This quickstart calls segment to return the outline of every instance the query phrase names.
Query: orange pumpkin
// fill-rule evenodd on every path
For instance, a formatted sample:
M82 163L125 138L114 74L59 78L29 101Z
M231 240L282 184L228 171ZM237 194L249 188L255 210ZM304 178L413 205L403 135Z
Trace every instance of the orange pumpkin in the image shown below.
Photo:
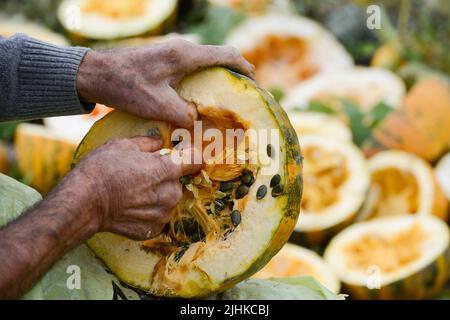
M0 141L0 173L4 173L7 171L8 167L8 155L6 146Z
M398 149L407 151L415 154L429 161L434 161L444 152L448 149L450 140L450 87L440 79L432 77L419 81L409 92L404 101L402 109L395 111L388 115L380 126L372 132L372 136L363 147L367 155L371 155L379 151L389 149Z

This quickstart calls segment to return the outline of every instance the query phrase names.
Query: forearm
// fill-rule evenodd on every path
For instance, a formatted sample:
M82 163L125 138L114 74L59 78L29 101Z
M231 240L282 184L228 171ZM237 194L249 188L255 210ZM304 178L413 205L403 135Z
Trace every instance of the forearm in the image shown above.
M26 214L0 231L0 298L19 298L61 257L68 251L87 239L99 229L95 213L97 204L91 199L92 191L84 179L76 175L72 175L68 184L66 179L44 200ZM85 186L86 190L77 190L77 186Z
M45 117L86 113L92 110L93 104L81 104L76 87L76 77L79 67L88 49L79 47L59 47L41 42L23 35L17 35L10 38L0 38L0 121L36 119Z

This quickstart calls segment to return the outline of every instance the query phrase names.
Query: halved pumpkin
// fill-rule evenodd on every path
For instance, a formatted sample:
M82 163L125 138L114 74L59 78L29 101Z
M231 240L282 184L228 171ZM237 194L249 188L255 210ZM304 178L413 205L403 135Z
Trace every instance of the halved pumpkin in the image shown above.
M15 34L20 33L28 34L27 35L36 39L60 46L68 46L69 44L68 40L63 36L49 29L42 25L18 19L5 19L1 18L0 21L0 35L5 37L9 37Z
M182 179L185 184L183 198L176 207L174 217L166 231L156 238L143 242L133 241L122 236L109 233L99 233L89 240L88 244L111 271L125 282L157 296L199 297L223 290L252 275L265 265L278 251L288 239L296 223L300 207L301 189L301 157L297 138L284 111L268 94L257 87L251 80L222 68L211 68L192 75L183 80L177 91L185 99L196 105L204 126L211 126L221 130L236 128L262 130L273 129L280 133L278 146L274 148L276 141L270 140L271 146L259 143L246 145L245 154L258 159L255 164L249 166L246 160L243 164L218 165L215 161L206 165L201 173ZM171 134L175 128L166 123L145 120L123 113L114 111L96 123L80 145L74 159L75 164L91 150L112 138L151 134L158 130L167 148L171 148ZM274 174L280 179L274 188L269 187ZM263 172L273 164L277 170L269 175ZM268 188L264 197L259 190Z
M407 151L415 154L432 163L448 150L450 139L450 90L450 85L438 77L430 76L424 78L416 83L408 93L404 100L402 108L388 114L381 124L376 127L372 132L371 138L366 141L363 147L366 154L371 155L377 152L388 149L395 149Z
M448 153L440 159L436 167L435 171L435 175L439 184L441 189L445 195L449 203L450 203L450 153Z
M348 142L352 142L352 134L350 129L340 120L336 117L318 112L310 112L294 111L287 114L290 120L294 129L299 137L303 137L307 135L323 135L329 137L329 139L333 139L342 140Z
M302 214L292 236L292 241L302 244L309 245L323 244L353 220L362 205L369 186L369 174L366 162L362 154L357 147L350 142L331 138L326 136L311 136L300 137L304 159L304 169L303 174L304 186L301 206Z
M59 136L64 138L77 144L80 142L95 122L103 117L104 115L113 110L113 109L103 105L97 104L92 112L88 114L72 116L66 116L46 118L45 117L44 122L45 126L53 132L57 132Z
M371 184L368 196L360 217L362 219L380 216L404 214L433 214L445 220L447 217L447 201L435 178L432 167L426 162L417 156L401 151L392 151L382 151L368 160L369 168L371 175Z
M27 123L23 123L17 127L15 135L15 148L18 167L21 174L27 183L44 195L48 193L62 178L70 169L71 162L79 141L74 139L69 139L58 131L52 130L41 125Z
M339 293L340 287L340 281L337 277L334 271L318 254L311 250L301 247L297 245L288 243L274 256L267 265L253 276L255 278L278 278L302 276L311 276L332 292Z
M317 22L301 16L272 14L259 17L250 18L245 21L232 32L225 42L239 49L246 59L256 66L256 80L266 89L278 88L287 91L291 90L299 83L318 74L351 68L353 64L353 60L338 41Z
M158 34L168 26L176 12L177 0L110 0L106 1L102 0L63 0L60 5L57 13L59 20L66 30L76 37L98 40L110 40L146 34Z
M441 220L429 215L401 215L399 216L380 218L355 224L347 228L332 239L324 254L325 259L336 272L343 284L344 292L349 293L351 299L420 299L434 297L444 286L449 276L449 247L450 239L448 226Z
M208 0L212 5L229 7L235 10L242 12L246 14L255 15L263 14L266 12L271 12L271 10L284 10L289 8L289 2L284 0L281 1L277 0Z
M286 109L299 108L306 108L310 102L314 101L323 103L332 107L342 99L348 100L354 103L364 111L368 111L377 104L382 102L393 108L399 108L405 95L405 86L401 78L392 72L379 68L357 67L352 69L320 75L303 82L294 88L292 92L283 100L282 104Z

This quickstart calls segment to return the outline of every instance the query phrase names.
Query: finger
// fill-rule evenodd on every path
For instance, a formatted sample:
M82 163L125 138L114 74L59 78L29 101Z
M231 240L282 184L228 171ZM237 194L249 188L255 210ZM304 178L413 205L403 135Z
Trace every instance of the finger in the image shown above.
M194 104L185 100L181 98L175 90L171 87L167 85L167 86L163 88L159 95L157 102L160 106L159 110L164 110L164 112L159 114L158 117L161 120L169 122L175 124L184 128L189 128L193 127L195 121L198 117L197 109Z
M158 150L162 147L163 143L162 139L154 137L140 136L137 136L127 139L132 143L136 145L140 151L145 152L154 152Z
M108 231L123 235L134 240L144 240L155 237L160 234L163 230L166 224L149 223L135 222L123 222L115 224Z
M125 151L129 151L134 150L134 151L153 152L161 148L163 142L159 138L140 136L130 138L123 138L115 139L108 141L105 145L106 148L111 148Z
M218 66L225 67L254 79L254 66L247 61L239 52L237 49L231 46L219 46L205 45L203 46L195 46L190 55L187 67L188 71L192 72L202 68Z
M141 207L143 208L135 208L127 210L127 221L123 221L126 222L153 223L156 224L167 224L172 218L174 214L174 206L176 205L180 198L178 198L176 203L174 200L170 200L171 204L170 208L165 205L161 206L153 206L149 208Z
M171 153L163 156L161 156L161 162L162 170L167 173L167 178L172 179L177 179L184 175L193 174L199 171L203 166L202 155L200 151L193 147L183 149L173 149Z

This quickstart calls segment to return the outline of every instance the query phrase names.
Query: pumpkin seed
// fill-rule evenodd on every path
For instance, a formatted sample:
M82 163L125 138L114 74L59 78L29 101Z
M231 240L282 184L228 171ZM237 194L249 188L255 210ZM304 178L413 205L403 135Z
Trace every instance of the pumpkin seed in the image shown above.
M150 137L161 137L161 135L160 131L158 127L153 127L147 130L147 136Z
M242 175L241 177L241 181L242 183L247 185L251 185L254 180L253 173L251 171L245 170Z
M241 221L241 213L237 210L233 210L231 213L231 221L233 225L235 227L239 225Z
M182 136L177 137L175 139L177 140L172 140L171 142L173 147L177 146L177 145L183 141L182 138Z
M159 152L161 156L163 156L167 155L171 153L171 150L167 148L164 148L159 151Z
M274 188L273 188L271 193L272 195L272 197L276 197L282 194L284 190L284 186L281 184L276 185Z
M257 200L260 200L264 198L267 193L267 187L265 185L261 185L258 189L256 195Z
M215 203L215 212L217 212L217 213L222 211L225 207L225 205L223 201L219 199L220 200L215 200L214 205Z
M191 182L191 177L187 175L183 176L182 175L179 179L180 183L184 185L190 184Z
M200 176L196 176L193 180L193 184L198 185L202 182L202 178Z
M198 198L199 197L198 188L194 185L191 183L186 185L185 184L186 189L190 191L191 191L195 198Z
M177 263L178 262L188 249L189 247L189 245L186 245L182 246L175 254L174 259Z
M197 233L199 227L198 222L191 218L187 219L183 219L183 226L186 233L189 234Z
M216 190L214 193L214 197L217 199L223 199L227 197L228 195L226 193L219 190Z
M209 208L212 214L216 214L215 203L213 202L211 202Z
M278 174L277 174L273 176L270 182L270 187L272 188L279 184L281 181L281 176Z
M249 191L249 187L247 185L243 184L241 184L236 190L235 198L238 199L240 199L244 197L248 194Z
M220 185L219 190L223 192L226 192L232 190L233 186L233 182L231 181L227 181L225 182L221 182Z
M274 150L272 145L270 144L268 144L267 147L267 154L271 159L272 157L273 154L274 156Z
M209 176L206 171L202 169L201 172L203 179L207 185L211 185L212 183L212 181L211 181Z

